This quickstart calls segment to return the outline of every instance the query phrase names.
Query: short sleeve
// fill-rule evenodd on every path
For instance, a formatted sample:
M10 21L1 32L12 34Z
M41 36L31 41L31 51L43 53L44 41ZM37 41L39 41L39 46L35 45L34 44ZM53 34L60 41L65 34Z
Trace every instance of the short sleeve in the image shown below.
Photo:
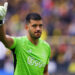
M52 47L48 46L48 54L47 63L45 64L49 64L49 62L51 54L51 48Z
M16 46L16 37L12 37L12 38L14 41L13 45L9 48L11 49L14 49Z

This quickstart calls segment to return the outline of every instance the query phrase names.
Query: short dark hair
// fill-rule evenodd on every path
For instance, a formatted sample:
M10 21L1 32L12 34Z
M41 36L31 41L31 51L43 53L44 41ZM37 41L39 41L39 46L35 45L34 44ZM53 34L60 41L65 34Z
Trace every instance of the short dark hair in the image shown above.
M26 24L30 23L31 18L33 20L41 20L43 18L39 15L41 14L35 13L29 13L26 17Z

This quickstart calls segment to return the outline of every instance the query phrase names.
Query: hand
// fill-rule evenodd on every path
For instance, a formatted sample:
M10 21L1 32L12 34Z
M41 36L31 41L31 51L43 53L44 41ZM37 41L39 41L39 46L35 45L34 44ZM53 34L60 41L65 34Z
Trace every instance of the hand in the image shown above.
M3 20L5 17L7 12L8 2L6 2L5 1L4 6L0 6L0 20Z

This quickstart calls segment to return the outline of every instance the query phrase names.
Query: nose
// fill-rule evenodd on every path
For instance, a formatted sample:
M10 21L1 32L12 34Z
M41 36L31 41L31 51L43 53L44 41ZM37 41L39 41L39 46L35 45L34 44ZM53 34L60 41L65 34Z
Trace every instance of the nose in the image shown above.
M40 30L40 28L41 27L37 26L37 30Z

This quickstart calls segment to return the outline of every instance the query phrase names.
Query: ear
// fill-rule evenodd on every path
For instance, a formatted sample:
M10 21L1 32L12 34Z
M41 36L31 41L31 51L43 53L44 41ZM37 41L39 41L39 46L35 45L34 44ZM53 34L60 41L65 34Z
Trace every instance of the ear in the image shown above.
M26 23L25 28L27 31L29 27Z

